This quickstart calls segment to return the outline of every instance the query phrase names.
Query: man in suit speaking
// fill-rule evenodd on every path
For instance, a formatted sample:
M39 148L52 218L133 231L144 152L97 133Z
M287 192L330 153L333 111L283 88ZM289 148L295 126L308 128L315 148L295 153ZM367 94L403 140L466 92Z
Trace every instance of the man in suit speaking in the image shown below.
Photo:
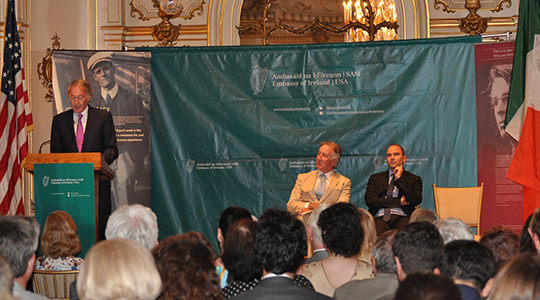
M77 79L70 84L67 90L69 100L71 104L72 108L55 116L52 123L51 138L51 153L101 152L106 164L111 164L118 156L118 152L112 115L109 112L88 106L92 96L92 91L88 82L82 79ZM98 240L104 239L105 227L109 216L111 212L110 189L110 182L107 180L100 180L99 185Z
M300 215L304 224L306 224L312 211L319 206L323 202L332 204L339 202L349 202L350 196L351 180L333 170L338 166L341 153L341 148L336 142L326 141L321 143L316 160L316 170L298 175L296 183L291 193L287 208L290 213Z

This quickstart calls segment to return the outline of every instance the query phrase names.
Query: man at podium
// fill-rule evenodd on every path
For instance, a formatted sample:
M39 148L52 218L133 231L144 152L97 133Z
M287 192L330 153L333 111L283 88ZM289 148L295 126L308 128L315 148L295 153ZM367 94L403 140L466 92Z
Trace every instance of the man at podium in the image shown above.
M70 84L67 90L69 100L71 104L72 108L55 116L52 123L51 138L51 153L101 152L106 163L110 165L118 156L118 151L113 120L112 116L109 112L88 106L92 96L92 91L89 83L82 79L77 79ZM111 212L111 193L109 180L99 180L99 187L98 235L99 240L105 239L104 233L108 217Z

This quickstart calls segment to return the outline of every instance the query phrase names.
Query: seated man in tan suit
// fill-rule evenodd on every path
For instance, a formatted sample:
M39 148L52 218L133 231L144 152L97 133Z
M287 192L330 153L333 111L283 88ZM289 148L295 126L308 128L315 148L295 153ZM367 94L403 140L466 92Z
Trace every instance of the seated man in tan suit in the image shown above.
M338 166L341 153L341 148L336 142L326 141L321 143L316 160L316 170L298 175L296 183L291 193L287 206L288 212L301 216L304 224L307 224L312 211L322 203L326 203L349 202L350 196L351 180L333 170Z

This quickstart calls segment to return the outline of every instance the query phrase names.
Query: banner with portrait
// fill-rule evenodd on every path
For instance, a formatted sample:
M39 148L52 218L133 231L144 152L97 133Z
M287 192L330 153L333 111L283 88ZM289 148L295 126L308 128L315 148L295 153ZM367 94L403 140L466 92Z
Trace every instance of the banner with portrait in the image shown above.
M495 225L504 224L517 232L521 231L523 223L523 195L522 186L507 179L506 175L517 146L517 141L504 131L504 126L512 66L514 53L515 41L475 45L477 118L477 127L478 183L484 183L483 201L481 221L481 228L488 229Z
M474 42L480 42L478 37L363 43L272 46L152 48L152 184L153 207L157 214L161 237L196 229L209 237L214 237L220 212L226 207L236 205L245 207L258 217L266 208L275 207L285 209L297 175L315 169L315 158L320 142L327 140L338 142L344 150L337 171L352 180L351 202L365 208L364 194L369 176L387 169L385 157L386 149L392 142L403 145L407 159L404 168L422 177L424 201L420 207L434 209L432 184L453 187L477 185Z
M151 175L150 132L150 101L151 65L151 56L149 52L74 51L59 50L53 52L53 70L54 112L56 114L71 108L66 89L73 80L81 78L87 80L92 88L92 99L88 105L109 111L113 116L119 153L118 158L110 165L116 175L111 184L112 210L122 205L139 203L151 207Z

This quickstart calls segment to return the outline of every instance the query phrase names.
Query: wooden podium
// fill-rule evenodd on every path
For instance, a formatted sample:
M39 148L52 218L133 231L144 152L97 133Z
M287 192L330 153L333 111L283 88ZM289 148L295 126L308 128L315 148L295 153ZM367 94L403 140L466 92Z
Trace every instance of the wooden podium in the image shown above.
M70 205L63 207L57 203L75 203L78 201L88 201L88 196L91 195L91 187L86 199L83 195L77 195L77 192L67 192L67 195L59 195L63 193L55 193L54 200L47 200L42 197L38 200L37 190L46 186L50 186L54 184L61 185L60 182L64 183L59 178L56 182L53 174L42 180L34 178L34 196L36 207L36 217L42 226L45 220L40 219L49 215L52 211L47 210L65 210L72 216L79 229L79 233L81 233L81 226L86 226L83 220L76 220L80 216L87 217L93 219L94 234L96 242L98 237L97 230L98 226L99 196L99 180L112 180L115 176L114 172L103 159L101 153L49 153L47 154L29 154L26 159L25 166L26 171L34 175L35 167L36 164L50 164L46 166L85 166L73 168L76 170L81 169L85 170L83 175L87 177L90 183L93 175L93 203L84 203L85 207L91 209L85 209ZM91 210L92 205L94 209L92 218L85 214L89 214L86 210ZM78 183L75 178L73 182L66 182L69 184L75 182L71 187L75 190ZM38 207L47 207L46 213L42 212L38 212ZM54 201L50 205L42 204L37 201ZM93 174L88 165L92 163L93 169ZM87 250L83 245L83 252ZM67 200L58 200L59 197ZM37 184L44 185L38 187ZM81 243L83 239L81 235Z

